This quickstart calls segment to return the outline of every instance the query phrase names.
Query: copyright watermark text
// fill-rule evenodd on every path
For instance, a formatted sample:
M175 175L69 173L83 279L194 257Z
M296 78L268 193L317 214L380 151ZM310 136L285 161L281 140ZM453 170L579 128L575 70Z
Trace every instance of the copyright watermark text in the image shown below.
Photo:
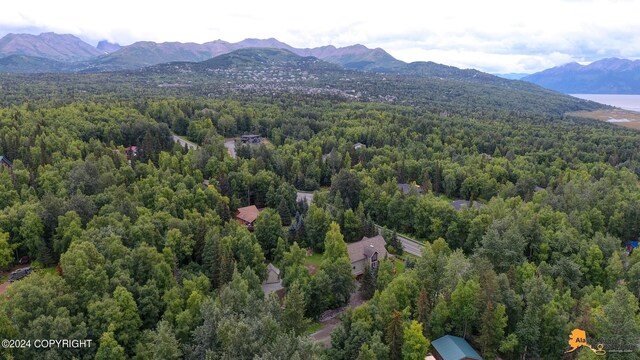
M37 339L33 340L29 339L3 339L0 343L0 348L8 349L31 348L47 349L52 348L68 348L73 349L86 348L90 348L92 343L92 339Z

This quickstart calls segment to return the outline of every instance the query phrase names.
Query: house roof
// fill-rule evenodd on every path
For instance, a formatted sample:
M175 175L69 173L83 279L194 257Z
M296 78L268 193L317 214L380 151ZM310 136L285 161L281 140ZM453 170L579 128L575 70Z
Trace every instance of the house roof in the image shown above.
M248 223L252 223L256 220L258 216L260 211L255 205L239 208L237 209L236 218L244 221Z
M9 159L4 156L0 155L0 162L4 162L10 165L12 165L12 163Z
M433 347L444 360L450 360L473 359L482 360L482 357L471 347L467 341L460 337L450 335L446 335L435 340L431 343Z
M379 235L371 238L364 237L359 241L354 243L348 244L348 253L351 263L352 263L371 257L375 252L379 253L378 258L387 256L387 252L385 248L386 243L384 239L381 235Z
M366 147L366 145L362 143L359 142L353 145L353 147L357 149L358 148L362 147Z
M538 192L546 189L544 188L539 186L535 186L533 190L534 192Z
M267 270L268 272L271 271L275 273L276 275L280 275L280 270L271 263L270 262L267 266Z
M420 195L422 193L422 189L419 185L403 183L398 183L397 185L399 190L404 194L409 194L412 188L415 188Z
M451 201L451 206L453 206L456 211L460 211L463 207L470 208L470 202L466 200L456 200L452 202ZM476 209L480 209L483 205L476 201L473 201L473 205Z

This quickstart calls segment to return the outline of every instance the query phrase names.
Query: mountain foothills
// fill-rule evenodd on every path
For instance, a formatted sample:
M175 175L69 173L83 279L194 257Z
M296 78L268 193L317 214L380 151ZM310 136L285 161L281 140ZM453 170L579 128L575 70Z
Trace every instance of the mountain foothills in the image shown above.
M45 47L13 46L12 53L0 58L3 66L19 68L23 62L65 71L0 75L0 339L73 339L94 341L91 347L4 347L0 353L6 359L191 360L202 359L423 360L445 334L461 338L486 359L561 359L565 354L572 329L581 329L594 339L606 339L607 359L632 359L640 357L640 249L640 132L564 114L569 111L603 109L602 105L570 97L533 84L427 62L404 64L379 51L362 47L293 49L272 40L245 40L242 46L219 41L206 44L138 43L121 48L104 42L100 55L82 59L50 58ZM27 260L34 272L12 283L4 281ZM414 238L423 251L404 252L402 238ZM591 350L584 346L568 356L591 360ZM374 252L357 241L378 236L383 227ZM361 277L354 277L357 264L363 264Z
M640 94L640 60L632 60L613 58L608 58L586 65L582 65L574 62L523 77L522 79L556 91L573 94Z
M118 98L135 98L140 95L159 96L170 94L178 96L220 96L269 95L288 93L318 95L351 101L368 101L407 105L420 105L445 115L455 112L468 113L470 109L490 114L515 112L523 114L546 114L558 116L571 111L588 111L603 107L598 104L565 96L526 82L507 80L475 70L464 70L431 62L404 63L395 59L381 49L372 50L360 45L342 48L328 46L312 49L295 49L274 39L261 40L248 39L235 44L219 41L201 44L139 42L88 60L73 62L64 62L41 57L15 54L0 58L0 67L10 74L4 75L2 86L6 93L0 100L7 104L16 104L33 98L93 98L97 95Z
M275 39L248 39L235 43L218 40L201 44L172 42L158 43L147 41L142 41L123 47L102 40L96 48L71 35L60 35L52 33L45 33L39 35L9 34L0 40L0 58L15 55L22 55L25 63L22 68L16 66L6 67L0 64L0 72L24 72L28 73L41 72L106 71L134 69L146 66L176 61L187 62L199 62L243 48L272 48L288 50L300 56L312 56L342 66L347 69L389 71L402 67L405 63L396 59L381 49L370 49L361 45L356 45L340 48L329 46L307 49L297 49ZM38 67L39 60L25 57L41 58L65 62L52 69L49 63L42 63L42 67Z

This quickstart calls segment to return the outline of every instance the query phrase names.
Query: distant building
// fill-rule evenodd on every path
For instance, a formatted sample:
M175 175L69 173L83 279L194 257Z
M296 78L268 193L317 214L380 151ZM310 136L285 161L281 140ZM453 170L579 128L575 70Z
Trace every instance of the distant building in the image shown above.
M246 226L250 229L253 229L254 224L258 216L260 211L255 205L245 207L239 208L238 207L235 217L238 222Z
M481 153L482 158L485 160L492 160L492 156L489 154L485 153Z
M639 245L639 242L637 241L630 241L626 246L626 248L628 255L631 255L635 249L637 249Z
M420 185L403 183L398 183L397 185L399 190L405 195L410 193L412 189L416 190L418 194L423 194L423 190Z
M138 146L130 146L125 148L125 153L128 159L136 158L141 152L141 151Z
M433 349L432 355L438 360L483 360L481 356L472 348L466 340L460 337L450 335L446 335L431 342Z
M451 201L451 206L457 211L459 211L465 208L471 208L471 206L475 207L476 209L480 209L483 205L476 201L471 202L466 200L456 200L452 202Z
M353 145L354 150L355 149L366 148L366 145L359 142Z
M539 186L535 186L533 190L535 192L539 192L543 190L545 190L545 188Z
M281 279L280 277L281 271L271 263L269 263L267 267L267 278L265 281L266 284L274 284L279 283Z
M205 116L214 114L216 112L213 110L206 107L199 111L198 110L198 114L201 115Z
M261 143L262 139L260 135L250 134L246 134L248 135L241 135L241 142L244 144L257 144Z
M0 166L7 168L7 169L12 170L13 166L12 162L7 158L4 156L0 155Z
M354 243L348 244L348 253L352 267L352 274L357 277L363 274L366 262L368 263L371 269L377 269L379 265L379 261L383 258L387 257L388 253L385 247L386 242L382 236L380 235L370 238L364 237L359 241Z
M204 179L206 180L203 180L202 184L204 188L207 188L210 184L210 180L208 179Z

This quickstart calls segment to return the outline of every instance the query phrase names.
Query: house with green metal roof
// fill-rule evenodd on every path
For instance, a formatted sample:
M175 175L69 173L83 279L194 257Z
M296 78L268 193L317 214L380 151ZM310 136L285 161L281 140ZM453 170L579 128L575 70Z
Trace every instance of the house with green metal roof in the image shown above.
M433 349L432 355L438 360L483 360L481 356L476 352L466 340L460 337L450 335L446 335L431 342Z

